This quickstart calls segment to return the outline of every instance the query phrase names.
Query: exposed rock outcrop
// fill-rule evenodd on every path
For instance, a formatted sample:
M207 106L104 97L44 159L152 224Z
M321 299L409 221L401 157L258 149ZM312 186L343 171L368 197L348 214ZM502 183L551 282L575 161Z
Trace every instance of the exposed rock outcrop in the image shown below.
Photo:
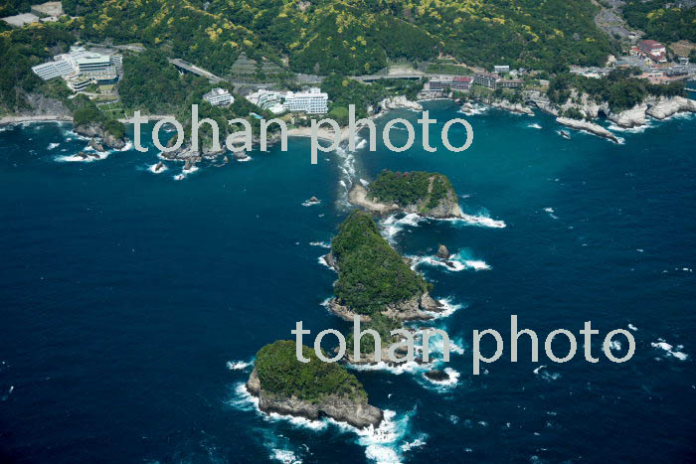
M442 304L434 299L426 292L406 300L386 305L385 308L381 313L386 316L395 320L402 321L418 321L430 320L435 317L435 313L441 312L445 309ZM334 314L347 321L352 322L356 317L365 322L371 321L371 317L367 315L362 315L355 312L334 298L328 302L328 307Z
M365 401L356 400L345 396L331 395L325 397L316 402L305 401L293 396L286 397L270 393L264 390L255 368L246 385L248 392L259 398L259 407L263 412L304 417L308 419L315 420L327 416L339 421L345 422L357 428L363 428L371 426L378 427L383 418L383 411L369 404Z
M653 102L653 103L647 110L647 115L656 119L665 119L681 112L696 112L696 100L686 98L677 96L672 98L661 98Z
M595 123L583 120L571 119L572 118L558 117L557 122L571 128L583 131L606 138L615 142L619 142L621 140L609 130Z
M370 198L368 189L357 183L349 193L349 202L370 212L382 215L386 215L397 212L402 212L406 214L415 213L425 217L440 218L458 218L464 215L459 205L458 198L455 192L450 190L439 202L437 206L433 207L426 207L429 198L420 199L422 200L413 204L402 206L393 203L389 204L380 202ZM430 193L432 190L432 178L429 188Z
M123 138L116 137L105 129L100 123L90 123L86 124L77 125L73 128L75 133L88 137L95 137L100 139L104 145L113 149L121 149L126 146L127 140Z
M437 257L441 259L448 259L451 255L450 251L449 250L445 245L441 244L440 244L438 248Z
M405 96L401 95L402 96L397 96L383 99L378 105L383 109L381 110L405 109L416 111L422 111L423 109L422 104L409 100Z
M450 377L448 373L442 370L439 370L435 369L425 373L424 375L429 379L436 382L442 382L450 380Z
M520 103L513 103L507 100L496 100L491 102L491 106L497 108L519 114L524 114L532 116L534 115L534 111L531 108Z
M629 128L646 125L647 121L647 117L648 103L641 103L630 109L616 113L609 113L608 118L610 120L621 127Z
M90 141L89 145L90 147L99 152L103 152L107 151L103 144L99 142L96 138L94 138Z

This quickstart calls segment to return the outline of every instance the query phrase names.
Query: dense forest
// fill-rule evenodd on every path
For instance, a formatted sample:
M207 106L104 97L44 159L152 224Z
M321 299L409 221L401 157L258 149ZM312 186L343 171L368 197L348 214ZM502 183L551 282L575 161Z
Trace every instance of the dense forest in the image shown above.
M383 311L386 305L404 301L419 295L428 290L430 286L422 277L410 268L380 234L377 225L369 214L356 210L342 223L338 234L332 242L332 253L338 263L339 277L335 285L335 293L339 302L357 313L368 315Z
M33 92L52 93L52 89L32 72L31 67L49 59L52 53L60 53L67 50L69 46L74 40L74 36L62 24L56 25L38 25L26 28L6 30L0 33L0 94L0 112L14 112L28 108L27 94Z
M685 39L696 43L696 8L693 4L690 8L681 8L677 6L679 2L668 0L627 0L623 8L624 17L631 26L644 31L648 37L668 43Z
M262 388L266 393L275 394L285 397L294 396L299 399L315 403L331 395L336 395L346 397L362 402L367 402L367 394L359 380L344 367L335 363L322 362L316 355L313 349L306 346L302 347L303 356L311 361L304 363L297 360L295 342L285 340L275 342L262 348L257 355L255 364Z
M252 58L266 57L282 65L281 56L287 56L290 69L297 72L324 74L371 74L386 66L389 59L406 59L416 62L433 58L444 52L471 64L487 66L498 63L553 70L568 64L601 64L612 49L608 38L595 27L593 18L598 9L586 0L488 0L321 0L310 2L291 0L135 0L65 0L64 5L67 14L82 15L75 28L82 38L92 40L112 39L120 43L140 42L161 48L171 55L190 60L224 76L242 51Z
M369 186L369 194L371 198L384 203L394 203L403 207L422 203L423 212L429 209L435 208L451 193L456 194L450 180L442 174L417 171L403 173L386 170Z

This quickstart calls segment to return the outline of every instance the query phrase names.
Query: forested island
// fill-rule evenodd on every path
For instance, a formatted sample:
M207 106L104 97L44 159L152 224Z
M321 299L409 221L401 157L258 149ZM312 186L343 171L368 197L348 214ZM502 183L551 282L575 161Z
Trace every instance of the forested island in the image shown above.
M412 270L404 260L380 234L377 225L369 213L354 210L341 225L338 233L332 243L331 253L326 257L327 261L338 273L338 279L334 286L336 297L330 304L333 311L351 322L354 315L358 315L369 321L375 314L382 314L398 320L432 319L432 311L440 311L440 304L431 298L428 292L433 288L421 275Z
M454 218L462 216L457 194L449 179L442 174L417 171L411 172L396 172L384 170L377 179L366 187L357 184L350 193L349 199L352 203L374 213L383 214L388 214L396 212L409 213L415 213L425 217L440 218Z
M310 361L304 364L297 359L295 341L283 340L267 345L260 350L256 357L255 367L247 383L247 390L259 399L259 407L263 412L305 417L314 420L327 416L339 421L343 421L359 428L379 425L383 417L382 411L368 403L368 396L361 382L344 367L335 363L325 363L319 359L313 349L303 346L302 350L303 356Z

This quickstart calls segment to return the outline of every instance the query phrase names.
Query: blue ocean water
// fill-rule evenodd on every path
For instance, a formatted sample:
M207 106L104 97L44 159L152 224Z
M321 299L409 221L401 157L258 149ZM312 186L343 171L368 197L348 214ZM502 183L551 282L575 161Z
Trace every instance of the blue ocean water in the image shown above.
M696 460L696 430L692 418L696 404L696 317L694 313L696 249L696 119L677 118L640 132L624 132L621 145L576 132L566 141L550 116L516 116L494 110L464 117L449 103L432 103L431 115L440 121L431 140L447 118L466 117L476 130L472 148L464 153L427 153L417 148L398 154L385 151L323 154L318 165L309 165L309 140L292 139L289 152L252 153L252 162L204 167L177 182L182 165L171 163L168 171L155 175L147 168L158 161L155 152L123 151L90 163L61 161L86 146L65 124L37 124L3 129L0 135L0 463L284 463L431 462L549 463L616 462L686 463ZM240 388L248 376L255 352L266 343L290 336L296 320L313 331L347 327L320 304L332 294L333 273L318 260L347 212L344 189L360 179L371 180L384 169L442 171L452 179L467 213L504 222L504 228L438 221L416 223L408 218L382 225L399 252L423 261L418 267L435 285L434 294L460 309L437 322L463 349L447 366L460 375L454 385L437 386L424 379L421 372L358 371L373 403L388 411L389 420L377 433L358 433L336 424L263 417ZM563 365L550 362L542 352L539 364L530 362L528 340L520 339L520 362L509 363L508 338L511 313L518 315L521 328L535 329L541 338L561 327L577 333L588 319L599 332L592 348L600 363L585 363L581 345L574 360ZM478 376L472 376L471 332L491 327L505 336L505 354ZM600 353L602 336L616 328L629 329L636 339L636 355L625 364L612 364ZM464 269L456 273L426 262L442 242L458 255ZM311 195L321 199L321 205L302 206ZM390 115L416 120L416 113L396 112ZM395 130L394 144L406 136Z

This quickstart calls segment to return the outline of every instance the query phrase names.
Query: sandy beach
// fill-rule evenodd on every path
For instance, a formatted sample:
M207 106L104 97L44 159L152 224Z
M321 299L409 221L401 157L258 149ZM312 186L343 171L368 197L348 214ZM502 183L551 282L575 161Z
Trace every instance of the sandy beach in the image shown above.
M18 123L35 122L62 121L72 121L72 116L60 115L18 115L16 116L4 116L0 118L0 125L14 124Z

